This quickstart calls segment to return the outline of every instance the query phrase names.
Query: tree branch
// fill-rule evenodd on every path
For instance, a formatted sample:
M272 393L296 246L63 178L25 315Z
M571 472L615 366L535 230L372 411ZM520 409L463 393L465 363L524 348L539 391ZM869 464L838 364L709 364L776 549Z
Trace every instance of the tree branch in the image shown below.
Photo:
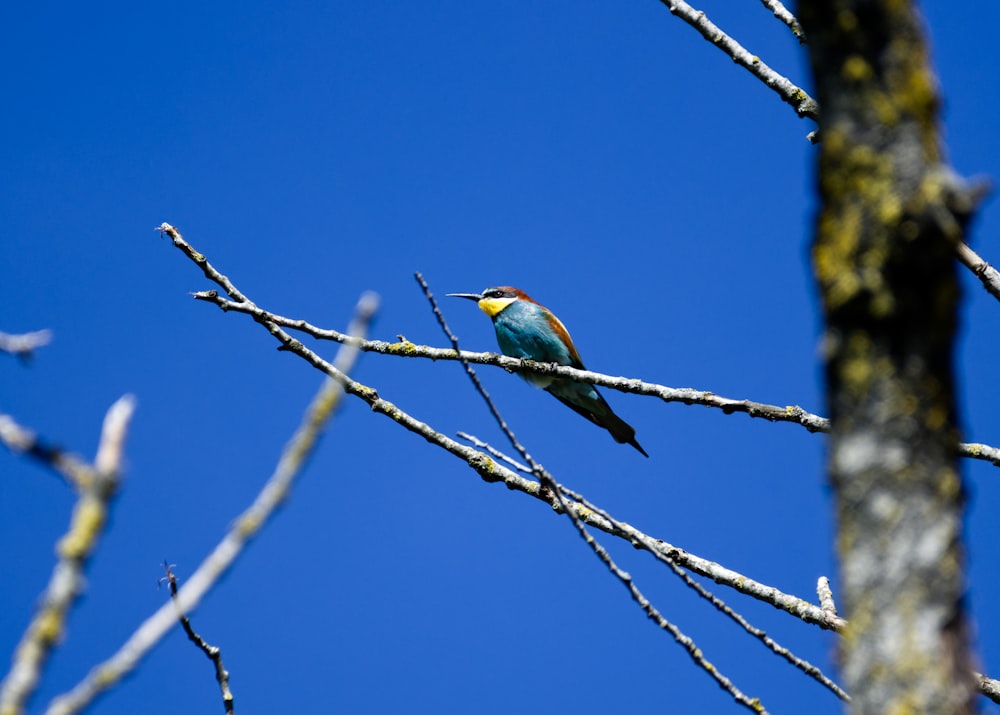
M32 359L35 350L48 344L52 339L52 332L46 329L22 334L11 334L0 332L0 352L11 354L25 361Z
M795 16L786 8L780 0L762 0L762 3L781 21L789 27L801 44L806 44L807 41L804 32Z
M799 116L817 120L819 112L818 104L805 91L772 69L757 56L752 54L708 19L704 12L696 10L683 0L660 0L670 12L684 21L699 32L702 36L747 70L780 96L782 100L791 105Z
M794 405L781 406L744 399L735 399L692 388L674 388L633 378L611 376L587 370L579 370L571 367L520 359L489 352L457 352L453 349L420 345L407 341L393 343L375 340L353 340L337 330L320 328L304 320L289 318L272 313L248 301L227 300L215 290L193 293L196 299L211 303L226 311L240 312L251 316L259 323L268 323L302 332L314 338L355 345L363 351L398 357L438 360L464 360L470 363L497 366L510 372L554 375L627 393L657 397L667 403L680 403L720 409L726 414L740 413L774 422L796 423L812 432L829 432L829 420ZM1000 448L978 443L959 443L957 454L962 457L987 461L1000 468ZM176 229L170 228L177 236Z
M505 420L468 361L462 360L462 365L477 391L485 401L492 415L512 445L530 466L530 470L537 478L552 500L552 506L567 515L577 532L598 558L629 592L633 600L660 629L670 634L683 648L696 666L707 674L740 705L762 715L767 712L758 698L750 698L716 667L707 658L691 637L682 632L678 626L666 618L663 614L640 590L631 575L619 567L604 547L588 531L576 512L570 508L563 489L551 474L535 461L519 441ZM456 354L462 355L458 339L450 329L428 285L421 274L417 272L416 278L424 293L440 326L452 345ZM667 560L674 572L682 576L687 584L703 595L708 594L672 562ZM733 616L737 615L726 607L726 612Z
M93 467L82 459L48 443L26 428L17 423L15 419L9 415L0 413L0 442L14 453L22 453L36 460L58 474L73 488L79 489L95 480L96 474Z
M249 315L276 338L284 349L297 355L314 367L342 382L347 392L365 401L374 412L388 416L406 429L464 461L486 482L503 482L507 488L549 503L542 493L539 483L524 477L498 463L487 455L454 441L380 397L375 390L339 374L335 368L280 328L281 321L295 324L293 328L327 333L324 337L380 352L376 346L387 347L388 343L333 337L333 331L319 331L303 321L289 321L262 310L246 298L169 224L163 224L159 229L172 238L174 246L199 265L207 277L240 297L240 303L224 302L225 307ZM649 551L657 558L661 556L691 571L822 628L841 632L848 622L830 610L772 587L644 533L629 524L609 519L579 503L570 501L568 508L574 510L583 523L629 542L636 548ZM463 353L472 362L501 365L512 370L547 372L627 391L655 394L658 389L671 390L660 386L527 361L519 361L487 353ZM455 360L460 358L454 350L427 348L403 341L385 353ZM771 407L766 417L780 421L779 412L791 415L786 421L795 421L807 426L825 420L795 408ZM671 391L688 394L686 401L701 397L709 404L730 411L739 411L741 406L758 404L745 401L726 401L717 405L712 394L688 390ZM1000 693L1000 685L984 676L985 688L994 688ZM1000 457L968 454L1000 463ZM971 452L983 452L977 448L986 445L969 445ZM753 416L765 416L749 410L742 410Z
M82 710L131 671L177 622L177 612L192 613L204 596L233 565L244 549L263 527L286 498L312 452L322 431L340 404L343 390L339 379L326 379L306 411L301 424L286 446L274 471L250 507L234 521L228 532L178 592L177 597L160 608L141 625L113 656L93 668L84 679L68 692L54 699L46 711L47 715L68 715ZM365 294L358 305L356 318L350 330L359 333L365 329L377 306L377 300L373 294ZM338 351L336 365L330 364L330 372L345 377L360 352L354 346L344 346Z
M768 636L764 631L753 626L741 615L690 577L687 572L671 559L658 552L647 544L647 548L656 559L664 563L693 590L701 597L711 603L715 608L735 622L744 630L782 658L830 690L842 700L849 700L848 694L823 673L819 668L800 658ZM578 494L560 484L560 490L579 503L585 508L594 511L618 528L624 526L607 513ZM836 617L835 611L831 616Z
M995 298L1000 300L1000 273L964 242L958 242L957 247L957 255L962 264L971 270L981 282L984 288Z
M81 482L79 498L74 508L68 531L57 544L57 553L59 557L35 615L16 649L11 669L0 686L0 715L18 715L23 712L28 700L35 691L45 664L52 651L64 634L68 612L83 589L83 571L105 527L110 502L118 486L122 466L124 440L134 408L134 399L127 394L112 405L105 417L98 452L89 479Z
M165 223L161 229L171 237L174 245L199 266L206 276L239 297L245 309L240 311L252 317L279 341L281 348L299 356L315 368L331 376L343 385L346 392L365 401L375 413L385 415L406 429L464 461L486 482L502 482L511 490L527 494L550 505L537 482L526 478L496 462L489 456L455 441L405 412L389 401L382 399L374 389L349 378L280 328L278 324L264 316L271 315L260 309L239 292L232 283L212 266L203 255L193 249L173 227ZM632 543L637 549L654 550L690 570L789 613L805 621L829 629L838 630L845 624L842 619L832 618L818 606L765 585L711 561L696 556L666 542L647 535L625 523L613 524L593 511L571 502L568 507L576 510L579 517L586 524ZM458 359L455 351L447 349L450 359ZM550 366L540 366L546 369L555 369ZM347 343L359 343L348 339Z
M195 631L189 619L178 606L177 615L178 619L189 640L208 657L213 664L226 715L233 715L235 711L234 697L229 686L230 673L224 666L220 647L209 644ZM177 577L173 572L170 564L165 561L163 565L166 572L165 580L167 581L172 601L176 604L178 592Z

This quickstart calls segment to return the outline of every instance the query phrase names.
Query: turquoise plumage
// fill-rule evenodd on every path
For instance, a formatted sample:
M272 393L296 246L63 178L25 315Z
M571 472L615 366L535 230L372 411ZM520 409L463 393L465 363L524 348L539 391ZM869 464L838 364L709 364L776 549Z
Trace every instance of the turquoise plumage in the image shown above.
M553 313L532 299L521 290L506 286L485 289L481 294L459 293L448 295L475 300L483 311L492 319L501 352L508 356L586 369L565 327ZM635 430L615 413L593 385L554 376L520 373L525 380L545 390L582 416L607 430L617 442L629 444L645 456L649 456L635 439Z

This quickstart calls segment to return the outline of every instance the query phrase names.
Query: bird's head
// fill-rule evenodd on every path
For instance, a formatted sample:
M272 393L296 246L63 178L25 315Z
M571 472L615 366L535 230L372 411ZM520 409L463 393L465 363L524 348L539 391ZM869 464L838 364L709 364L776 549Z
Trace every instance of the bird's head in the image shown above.
M492 318L498 314L513 302L520 300L535 302L520 289L508 286L486 288L482 293L462 293L446 294L451 297L458 297L475 300L482 311Z

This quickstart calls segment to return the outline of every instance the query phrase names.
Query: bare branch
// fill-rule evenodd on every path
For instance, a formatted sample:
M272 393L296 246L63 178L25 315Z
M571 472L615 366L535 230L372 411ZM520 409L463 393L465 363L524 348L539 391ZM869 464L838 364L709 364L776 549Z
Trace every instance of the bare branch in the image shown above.
M30 430L21 426L9 415L0 413L0 442L13 452L26 454L43 464L61 476L68 484L76 489L93 482L95 478L95 469L84 460L47 443Z
M661 0L668 10L694 28L706 39L717 47L774 91L787 103L792 106L799 116L817 120L819 111L818 104L801 88L769 67L757 56L752 54L708 19L704 12L696 10L682 0Z
M780 0L762 0L762 3L781 21L789 27L801 44L806 44L807 41L804 32L795 16L786 8Z
M740 704L755 712L766 713L758 698L750 698L705 657L703 652L694 641L664 616L640 590L632 577L618 566L607 551L588 531L576 512L568 506L564 493L552 475L533 459L508 425L468 361L463 360L462 364L474 386L486 403L491 413L512 445L529 465L533 474L537 476L544 490L551 494L553 507L566 514L581 537L606 567L628 590L632 598L657 626L671 635L686 651L694 663L712 678ZM417 272L415 276L424 293L441 328L448 338L457 354L462 355L458 339L450 329L428 285L421 274ZM686 579L688 583L699 588L692 580Z
M828 577L823 576L818 579L817 588L817 593L821 607L827 612L835 616L837 615L837 609L835 603L834 598Z
M767 635L765 631L755 627L721 599L703 587L672 559L656 550L654 545L644 544L649 552L658 560L664 563L693 590L701 597L711 603L715 608L735 622L749 634L756 638L773 652L830 690L842 700L849 700L848 695L816 666L797 656L785 647L779 644ZM617 528L625 527L608 513L588 501L581 495L562 485L558 485L561 491L587 509L591 510L607 520Z
M531 474L531 468L517 461L493 447L488 443L479 439L475 436L461 431L456 435L467 440L476 446L487 451L492 456L508 464L515 469L523 473Z
M106 414L96 462L90 473L94 477L80 483L81 492L72 514L69 529L57 544L58 559L34 617L16 649L11 669L0 687L0 712L4 715L20 715L36 688L46 661L65 631L66 618L70 608L83 589L83 570L104 529L110 501L118 486L122 463L124 438L136 403L128 394L113 404Z
M628 589L632 597L654 623L674 637L675 641L683 647L696 665L711 676L720 687L729 693L741 705L762 715L767 712L759 699L747 697L730 679L725 676L708 660L690 637L686 635L676 626L665 618L642 593L635 584L630 574L621 569L612 559L607 551L586 529L575 511L567 509L567 513L573 514L572 522L582 537L606 566ZM690 585L695 582L689 580Z
M242 297L248 310L242 311L250 315L280 342L282 348L297 355L316 368L341 382L346 392L365 401L373 412L387 416L408 430L466 462L485 482L504 482L509 489L526 494L549 504L538 482L526 478L498 463L488 456L453 440L413 417L389 401L382 399L374 389L349 378L264 316L268 314ZM617 526L593 511L579 505L569 504L584 523L630 542L637 548L656 550L682 566L787 612L807 622L838 631L846 624L842 619L831 618L818 606L760 583L709 560L698 557L670 544L644 534L630 525L619 521ZM233 285L209 264L203 255L194 250L173 227L164 223L162 228L184 254L199 264L206 275L222 277L229 286ZM441 354L449 354L453 360L458 358L454 350L442 350ZM361 341L348 340L352 345ZM597 375L583 371L587 375Z
M979 673L975 673L978 692L996 703L1000 703L1000 681L988 677L988 676Z
M956 249L959 260L977 276L982 283L984 288L995 298L1000 300L1000 273L967 245L963 242L959 242Z
M209 644L194 630L189 618L178 607L178 619L189 640L195 644L213 663L226 714L231 715L235 712L233 695L229 686L229 673L224 666L220 648ZM176 604L178 591L177 578L168 562L163 563L172 601Z
M802 89L783 76L777 73L711 22L704 12L696 10L682 0L661 0L671 13L679 17L697 30L704 37L761 80L793 108L800 117L806 117L819 121L819 104ZM1000 273L963 242L958 240L956 250L959 260L978 277L987 291L1000 301ZM760 0L780 20L788 26L801 44L807 44L806 36L798 20L784 5L780 0ZM984 181L971 188L970 196L972 203L977 203L989 192L989 183ZM810 143L819 143L819 132L815 131L809 134Z
M405 428L463 460L487 482L503 482L508 488L548 502L542 494L541 485L508 469L484 454L454 441L380 397L375 390L348 378L279 327L280 318L262 310L240 294L243 305L225 302L225 306L247 314L263 325L286 349L341 382L347 392L366 401L374 412L388 416ZM630 542L634 546L666 557L683 567L786 612L808 623L839 632L847 625L844 619L806 600L785 593L661 540L656 539L623 522L613 522L579 503L570 503L568 508L576 510L582 522ZM740 411L778 421L790 421L802 424L812 431L825 431L829 427L825 419L805 412L797 407L784 408L745 401L736 401L692 390L680 390L558 366L515 360L487 353L462 353L469 361L500 365L511 370L528 370L565 376L637 394L655 394L663 399L669 393L686 394L685 398L675 397L679 401L717 406L727 412ZM219 275L238 294L230 282L207 263L205 257L190 247L173 227L163 223L161 230L170 235L175 245L200 265L207 276ZM385 353L456 360L460 358L454 350L426 348L406 342L398 344L405 350ZM984 445L960 445L960 455L988 460L1000 466L1000 450ZM375 343L346 338L342 342L358 345L360 350ZM307 324L303 321L294 321L298 330Z
M244 313L261 323L290 328L319 339L355 345L362 351L400 357L439 360L465 360L471 363L497 366L511 372L553 375L593 384L626 393L657 397L667 403L680 403L720 409L727 414L740 413L774 422L796 423L812 432L829 432L829 420L795 405L780 406L744 399L736 399L693 388L674 388L633 378L611 376L587 370L514 358L487 352L457 352L453 349L420 345L407 341L393 343L375 340L353 340L339 331L317 327L304 320L284 317L265 310L248 301L238 302L228 300L213 290L194 293L196 299L214 304L223 310ZM1000 448L974 443L961 443L958 447L958 456L987 461L1000 468Z
M461 358L462 353L457 337L450 329L423 276L419 272L414 275L431 306L434 315L446 336L452 344L455 354L458 355L464 369L477 391L483 399L495 420L513 447L529 465L532 473L538 478L542 484L553 492L553 498L559 501L559 506L566 508L559 496L556 481L531 456L516 437L513 431L506 422L499 410L468 361Z
M409 415L392 403L380 398L375 390L343 376L335 368L281 329L282 325L319 337L356 345L359 349L402 356L453 360L465 358L471 363L492 364L514 371L527 371L563 376L628 392L654 395L666 400L717 407L726 412L743 412L753 417L798 423L812 431L827 431L830 425L826 419L806 412L798 407L783 407L720 397L711 393L687 389L675 389L631 379L613 377L566 367L518 360L490 353L459 353L454 350L430 348L407 342L392 344L376 341L363 341L316 328L305 321L293 321L262 310L243 296L228 279L211 266L203 255L193 249L171 225L163 223L160 230L172 238L174 245L200 266L205 275L225 289L230 296L239 296L234 302L219 298L213 291L195 294L196 298L212 302L225 310L234 310L251 316L274 336L285 349L298 355L315 367L342 382L347 392L364 400L374 412L388 416L405 428L466 462L487 482L503 482L508 488L548 502L539 483L525 478L501 465L486 455L458 443ZM847 625L844 619L806 600L790 595L650 536L623 522L614 522L579 504L569 503L583 523L629 541L634 546L663 556L683 567L825 629L840 631ZM1000 467L1000 450L984 445L960 445L960 455L991 461Z
M47 715L65 715L78 712L131 671L149 651L176 623L178 609L184 613L192 613L204 596L232 566L247 545L267 522L283 502L312 452L323 429L340 403L343 391L340 379L326 379L305 413L302 423L286 446L274 471L250 507L234 521L232 527L179 591L176 599L160 608L142 624L112 657L92 669L85 678L70 691L53 700L46 711ZM349 331L359 334L364 332L377 306L377 298L372 294L365 294L359 302L356 317ZM347 345L339 349L335 365L329 364L330 374L346 379L346 373L353 365L359 353L356 347Z

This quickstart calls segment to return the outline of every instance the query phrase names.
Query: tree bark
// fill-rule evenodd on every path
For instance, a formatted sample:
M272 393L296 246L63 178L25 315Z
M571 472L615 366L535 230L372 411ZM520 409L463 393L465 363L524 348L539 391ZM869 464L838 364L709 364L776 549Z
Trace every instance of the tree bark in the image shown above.
M850 623L840 646L844 682L854 713L973 713L974 685L964 605L963 485L956 458L959 430L956 412L953 355L959 298L955 252L973 208L972 194L945 165L938 130L938 95L918 14L906 0L801 0L800 5L820 108L819 205L812 256L824 310L826 377L831 426L828 469L835 495L843 607Z

